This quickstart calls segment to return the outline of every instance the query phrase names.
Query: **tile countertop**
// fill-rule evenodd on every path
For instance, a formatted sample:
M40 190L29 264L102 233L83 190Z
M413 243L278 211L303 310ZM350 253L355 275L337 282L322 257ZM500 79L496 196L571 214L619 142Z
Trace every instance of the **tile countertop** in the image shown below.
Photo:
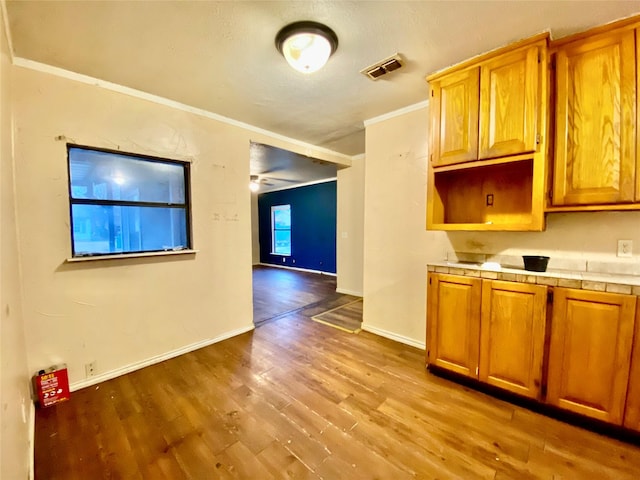
M502 267L498 270L484 268L478 263L441 261L443 262L431 262L427 264L429 272L444 273L483 278L563 287L616 293L640 295L640 276L634 275L610 274L593 272L553 269L549 269L545 272L535 272L522 269L507 267Z

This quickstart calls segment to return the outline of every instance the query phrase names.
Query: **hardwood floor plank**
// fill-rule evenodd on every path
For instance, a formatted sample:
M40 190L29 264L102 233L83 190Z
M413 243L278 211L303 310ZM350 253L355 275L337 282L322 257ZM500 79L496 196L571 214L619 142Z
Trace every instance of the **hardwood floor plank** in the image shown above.
M334 448L334 454L331 458L336 458L352 468L347 470L359 478L390 478L397 479L414 477L414 472L412 466L403 461L398 461L403 457L395 457L384 449L372 450L366 438L360 435L359 424L347 433L331 426L322 433L327 445L349 445L349 449L342 449Z
M150 480L156 479L161 480L186 480L187 477L177 461L172 451L168 451L155 460L155 469L144 478Z
M279 442L306 466L311 470L323 461L329 453L323 444L315 437L309 434L307 430L302 428L293 421L282 411L275 408L270 404L263 401L259 395L247 395L242 406L244 410L261 419L261 428Z
M407 471L395 465L384 457L373 452L347 432L341 431L331 425L323 433L324 441L330 445L346 445L350 447L339 450L335 449L332 455L326 458L324 462L318 467L317 472L322 478L385 479L409 479L414 477L413 472Z
M311 470L305 465L289 450L278 441L274 442L257 455L258 460L270 471L274 478L291 479L301 479L316 480L320 478Z
M476 459L462 448L470 444L477 449L478 445L470 442L464 425L460 425L456 428L442 428L436 420L426 421L421 425L417 422L420 418L417 410L407 410L401 401L397 399L388 399L378 410L386 417L393 418L406 429L410 432L410 438L417 444L424 447L426 454L432 456L434 461L440 461L440 469L446 472L454 478L475 478L492 479L496 473L493 463L493 458Z
M204 431L197 434L187 436L179 443L172 446L172 450L177 462L187 478L191 480L195 480L211 478L216 478L218 475L215 458L215 454L209 449L206 441L203 441Z
M230 478L262 479L267 480L276 478L269 471L253 454L251 450L244 446L242 442L236 442L216 457L216 463L217 473L224 471L229 473Z

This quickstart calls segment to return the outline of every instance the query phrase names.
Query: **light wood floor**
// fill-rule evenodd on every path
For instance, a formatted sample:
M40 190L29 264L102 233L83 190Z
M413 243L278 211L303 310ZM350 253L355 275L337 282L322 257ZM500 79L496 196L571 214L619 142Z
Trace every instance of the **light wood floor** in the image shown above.
M220 478L253 479L471 479L628 480L640 478L640 448L565 424L431 375L424 370L424 352L365 332L350 334L310 320L322 306L322 299L263 323L254 331L72 394L72 401L36 412L36 480L83 479L207 480Z

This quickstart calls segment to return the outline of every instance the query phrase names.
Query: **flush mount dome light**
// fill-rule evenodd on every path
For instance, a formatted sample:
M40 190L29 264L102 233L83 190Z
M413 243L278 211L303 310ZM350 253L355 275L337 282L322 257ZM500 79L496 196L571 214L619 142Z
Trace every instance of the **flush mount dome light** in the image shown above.
M282 28L276 36L275 42L278 50L293 68L303 73L312 73L322 68L329 58L336 50L338 46L338 37L328 26L312 21L302 21L290 24Z

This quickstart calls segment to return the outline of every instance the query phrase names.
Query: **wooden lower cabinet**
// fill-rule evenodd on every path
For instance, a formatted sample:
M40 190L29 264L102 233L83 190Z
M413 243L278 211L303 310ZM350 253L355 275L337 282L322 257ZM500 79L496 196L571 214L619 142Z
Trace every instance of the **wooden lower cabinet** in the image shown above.
M539 398L543 360L545 329L546 287L512 282L493 281L461 276L430 273L429 277L428 306L428 364L482 381L527 397Z
M623 425L627 428L640 432L640 300L636 299L636 317L635 330L630 371L624 420Z
M429 273L428 280L428 340L427 363L462 375L477 378L480 319L481 285L481 279L453 275Z
M549 357L547 402L558 407L606 422L621 425L623 420L629 376L635 318L636 296L562 288L555 288Z
M536 399L540 399L544 350L547 291L547 286L500 281L484 280L482 286L479 380L520 395Z
M491 280L447 274L429 273L427 316L427 364L476 379L481 382L585 416L640 432L640 301L637 296L557 287L550 290L547 286L505 281ZM548 291L553 291L553 305L549 305ZM550 316L551 322L549 329L546 322Z

